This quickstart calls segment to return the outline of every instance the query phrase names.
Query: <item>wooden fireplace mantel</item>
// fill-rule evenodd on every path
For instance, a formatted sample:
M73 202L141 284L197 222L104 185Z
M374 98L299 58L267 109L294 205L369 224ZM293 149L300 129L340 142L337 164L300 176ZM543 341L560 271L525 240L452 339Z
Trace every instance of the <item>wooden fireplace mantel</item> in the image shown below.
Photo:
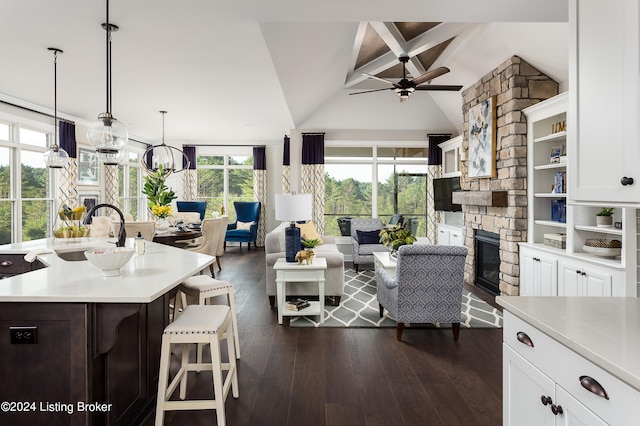
M467 205L488 206L493 207L508 207L508 202L507 191L456 191L452 193L452 201L454 204Z

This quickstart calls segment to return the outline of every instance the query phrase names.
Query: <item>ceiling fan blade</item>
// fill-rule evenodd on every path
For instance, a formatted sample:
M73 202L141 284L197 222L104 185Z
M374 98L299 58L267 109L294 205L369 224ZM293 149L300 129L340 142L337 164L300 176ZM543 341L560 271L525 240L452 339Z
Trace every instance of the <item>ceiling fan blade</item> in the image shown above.
M370 78L378 80L392 85L395 85L395 83L391 81L374 75L366 73L361 74Z
M350 93L348 94L350 95L355 95L359 94L375 92L387 90L394 90L394 88L393 87L389 88L377 89L365 91Z
M413 79L414 80L410 81L416 85L419 85L449 72L451 71L446 67L440 67L433 70L427 72Z
M415 90L428 91L459 91L464 86L458 85L426 85L422 86L419 86L415 88Z

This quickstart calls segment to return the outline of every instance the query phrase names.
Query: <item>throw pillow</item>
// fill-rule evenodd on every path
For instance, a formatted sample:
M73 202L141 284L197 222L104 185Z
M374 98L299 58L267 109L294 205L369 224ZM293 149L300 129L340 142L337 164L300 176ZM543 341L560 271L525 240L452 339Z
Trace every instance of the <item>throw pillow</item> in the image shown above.
M241 230L250 230L251 226L255 223L253 222L254 221L245 223L246 222L237 221L236 224L236 229Z
M296 227L300 228L301 236L303 239L308 240L316 239L320 241L319 245L320 244L324 244L322 240L314 225L313 221L306 222L308 223L300 224L296 223Z
M379 236L380 230L366 231L356 230L358 238L358 243L362 245L363 244L380 244L380 238Z

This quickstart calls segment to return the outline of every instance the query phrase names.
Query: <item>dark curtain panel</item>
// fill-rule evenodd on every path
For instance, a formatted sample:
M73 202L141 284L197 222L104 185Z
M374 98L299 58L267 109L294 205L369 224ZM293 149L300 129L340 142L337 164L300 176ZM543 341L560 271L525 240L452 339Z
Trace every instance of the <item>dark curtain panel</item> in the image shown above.
M183 159L183 166L182 164L183 169L185 169L187 165L186 163L188 158L189 164L188 170L195 170L196 168L196 148L195 146L183 145L182 149L184 154Z
M302 164L324 164L324 134L302 134Z
M59 146L67 152L70 158L77 158L77 146L75 132L75 124L70 122L64 121L59 121L58 127L59 129Z
M442 150L437 146L441 143L451 139L451 134L427 134L428 142L428 165L442 165Z
M258 147L253 147L253 158L254 162L253 167L254 170L266 170L266 149L263 145Z
M283 166L290 166L290 140L289 136L284 136L284 141L283 162Z
M145 162L151 169L153 162L153 150L149 150L146 154ZM148 144L146 145L146 149L148 149L152 146Z

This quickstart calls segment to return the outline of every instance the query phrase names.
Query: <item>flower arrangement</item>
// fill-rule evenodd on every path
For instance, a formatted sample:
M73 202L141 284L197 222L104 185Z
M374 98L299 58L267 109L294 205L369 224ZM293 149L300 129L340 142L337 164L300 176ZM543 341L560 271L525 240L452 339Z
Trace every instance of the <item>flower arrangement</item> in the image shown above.
M169 188L165 183L165 181L168 175L161 165L157 171L144 177L145 181L144 187L142 192L148 197L148 206L152 213L158 217L165 218L173 213L170 205L173 200L177 198L174 191ZM159 211L162 215L155 213Z
M151 211L153 215L159 218L166 218L172 214L172 206L170 205L165 205L155 204L151 206Z

